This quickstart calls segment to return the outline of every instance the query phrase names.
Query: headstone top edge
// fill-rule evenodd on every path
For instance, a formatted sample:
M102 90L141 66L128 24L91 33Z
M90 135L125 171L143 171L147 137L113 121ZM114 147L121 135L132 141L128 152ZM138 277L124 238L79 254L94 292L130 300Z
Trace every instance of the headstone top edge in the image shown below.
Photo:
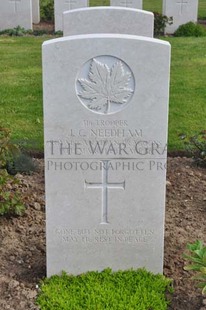
M125 7L117 6L100 6L96 7L86 7L70 10L64 11L62 15L73 14L76 12L81 11L89 11L94 10L92 11L98 10L107 11L111 10L118 11L122 10L127 11L132 11L137 13L141 13L147 15L154 16L153 12L148 11L139 9Z
M162 40L159 39L142 36L131 35L127 34L123 34L99 33L94 33L96 34L91 34L75 35L58 38L49 40L43 42L42 47L49 45L55 44L57 43L70 41L86 39L98 39L96 38L103 39L117 39L119 38L133 40L145 41L158 44L164 45L170 47L171 47L171 44L169 42Z

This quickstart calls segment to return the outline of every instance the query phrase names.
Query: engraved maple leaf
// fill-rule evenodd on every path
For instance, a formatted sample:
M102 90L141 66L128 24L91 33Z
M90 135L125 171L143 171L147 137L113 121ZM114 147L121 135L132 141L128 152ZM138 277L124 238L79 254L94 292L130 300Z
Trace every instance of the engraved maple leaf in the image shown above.
M93 110L102 111L106 114L109 113L111 103L120 104L125 104L133 92L133 90L127 87L131 78L131 73L125 71L122 61L117 61L112 67L111 69L105 64L93 59L91 63L90 70L88 74L88 79L78 79L79 84L80 83L82 90L78 95L83 98L89 101L88 108Z

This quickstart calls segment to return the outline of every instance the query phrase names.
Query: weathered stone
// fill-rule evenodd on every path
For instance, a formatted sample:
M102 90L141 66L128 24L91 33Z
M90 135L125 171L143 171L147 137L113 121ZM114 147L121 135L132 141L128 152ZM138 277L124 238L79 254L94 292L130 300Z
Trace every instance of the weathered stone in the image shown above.
M139 9L142 9L142 0L110 0L111 7L112 6L118 6L127 7Z
M34 24L38 24L40 21L40 5L39 0L32 0L32 19Z
M55 20L55 30L58 31L63 31L63 12L70 10L77 9L88 6L88 0L54 0L54 4Z
M9 29L16 28L14 27L20 26L26 29L32 29L32 5L31 0L1 0L0 3L0 30Z
M154 19L153 13L141 10L130 9L119 7L94 7L92 8L86 8L75 10L68 11L64 12L63 16L64 24L64 36L73 35L83 34L102 33L112 33L123 34L138 35L150 37L153 37Z
M143 267L155 272L162 272L163 264L164 216L166 179L166 154L169 84L170 44L166 42L150 38L126 35L110 34L92 34L88 35L70 36L45 42L43 46L44 112L45 142L47 235L47 276L58 273L63 270L76 274L92 270L101 270L109 266L114 270Z
M172 34L177 30L179 26L186 23L191 21L193 22L197 22L198 10L198 0L172 0L174 1L168 0L163 0L163 14L167 16L168 17L173 17L173 24L169 25L166 26L165 33Z

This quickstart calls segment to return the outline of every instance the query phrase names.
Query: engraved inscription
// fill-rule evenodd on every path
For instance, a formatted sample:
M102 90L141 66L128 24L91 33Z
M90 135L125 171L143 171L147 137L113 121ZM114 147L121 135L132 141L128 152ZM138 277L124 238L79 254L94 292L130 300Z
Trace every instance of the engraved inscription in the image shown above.
M78 243L89 244L93 243L108 244L114 244L118 243L123 244L146 244L154 241L155 233L154 229L148 228L149 229L141 228L137 228L135 229L96 229L92 230L88 229L56 229L55 234L60 238L61 242L66 243Z
M84 64L82 71L79 76L77 80L76 87L77 95L81 103L87 108L92 111L96 113L103 114L111 114L122 110L126 104L130 101L134 92L134 78L132 73L129 67L121 60L111 56L100 56L90 60L89 63Z
M14 9L15 13L17 13L18 5L21 1L22 0L8 0L13 3L14 3Z
M65 0L65 4L69 5L68 9L70 10L74 7L72 6L76 4L76 0Z
M109 162L107 166L104 165L104 162L96 160L97 161L74 161L60 160L62 161L57 160L53 161L54 160L48 160L45 168L49 171L65 171L69 172L78 171L101 171L105 170L110 171L129 171L132 173L142 173L142 174L146 171L150 171L152 172L157 171L160 173L164 172L167 169L165 159L160 160L135 160L137 161L129 160L119 160L117 161L113 160Z
M128 7L132 5L133 3L133 1L131 0L122 0L120 3L120 4L125 6Z
M128 126L128 121L126 120L101 120L97 119L93 121L88 120L84 120L83 122L83 126L86 127L91 127L98 126L103 127L108 126L113 128L113 127L117 128L115 127L128 127L129 125Z
M121 189L125 190L125 182L126 181L113 183L108 181L108 169L104 169L103 171L102 169L102 182L98 183L93 183L85 181L85 188L92 189L101 189L102 191L102 219L101 224L108 224L108 190L109 188L114 189ZM108 161L103 161L103 165L104 164L108 165Z
M178 0L176 3L180 5L180 13L182 16L183 12L184 5L187 5L188 3L188 1L184 0Z

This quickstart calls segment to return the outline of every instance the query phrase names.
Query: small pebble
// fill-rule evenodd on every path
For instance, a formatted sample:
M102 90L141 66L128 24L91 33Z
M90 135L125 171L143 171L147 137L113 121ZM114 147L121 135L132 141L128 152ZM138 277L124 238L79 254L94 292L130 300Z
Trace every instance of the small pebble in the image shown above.
M37 202L35 202L34 205L34 209L38 211L41 211L41 205Z

